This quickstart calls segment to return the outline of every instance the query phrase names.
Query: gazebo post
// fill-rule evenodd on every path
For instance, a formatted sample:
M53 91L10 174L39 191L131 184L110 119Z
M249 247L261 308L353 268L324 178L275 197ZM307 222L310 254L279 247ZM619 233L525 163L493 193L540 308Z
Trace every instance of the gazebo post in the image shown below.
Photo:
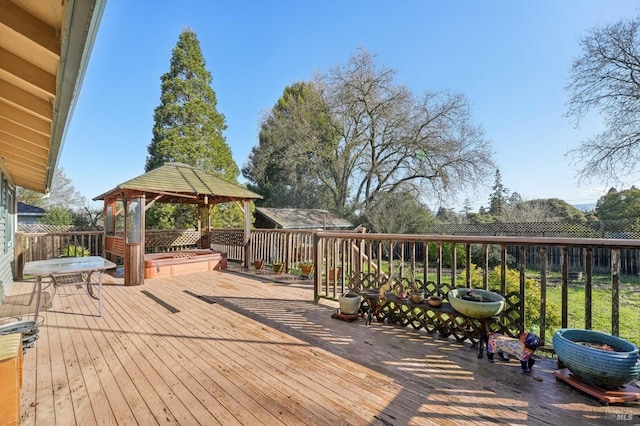
M205 200L205 204L199 206L199 213L198 224L200 240L200 248L205 249L210 249L210 207Z
M145 225L145 196L144 192L134 191L125 191L123 200L124 206L125 245L124 250L124 282L125 286L129 286L140 285L144 283Z
M251 257L251 250L250 231L251 217L250 200L243 200L244 209L244 267L248 269L252 260Z

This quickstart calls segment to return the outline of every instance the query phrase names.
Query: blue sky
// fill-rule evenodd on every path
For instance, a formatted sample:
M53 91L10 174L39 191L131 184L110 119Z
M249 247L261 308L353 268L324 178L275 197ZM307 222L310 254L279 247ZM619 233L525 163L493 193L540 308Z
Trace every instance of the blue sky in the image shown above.
M610 187L597 180L578 187L575 168L565 156L566 152L601 129L598 117L589 117L577 130L565 114L567 95L564 89L572 60L580 55L579 42L588 29L638 15L640 2L635 0L426 1L329 0L321 2L285 0L279 1L152 1L108 0L79 98L65 141L60 163L78 191L89 200L124 181L142 174L152 133L154 109L159 105L161 75L168 71L171 52L182 29L189 27L197 33L218 100L218 109L227 119L226 139L239 168L246 164L251 148L258 143L258 129L262 114L272 108L287 86L344 63L361 47L377 55L377 62L395 70L397 83L408 86L416 95L428 90L446 90L463 93L472 105L474 121L485 129L487 138L491 140L504 186L526 199L560 198L572 204L594 203ZM459 195L460 204L445 205L459 210L468 196L475 208L486 206L490 188ZM630 172L627 187L639 179Z

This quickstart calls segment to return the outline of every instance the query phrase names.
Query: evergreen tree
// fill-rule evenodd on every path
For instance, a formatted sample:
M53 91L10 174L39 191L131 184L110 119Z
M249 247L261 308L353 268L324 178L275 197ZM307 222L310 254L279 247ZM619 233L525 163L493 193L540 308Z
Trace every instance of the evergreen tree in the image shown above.
M640 216L640 190L632 186L630 189L617 191L615 188L610 189L608 193L600 198L597 202L596 207L596 213L600 220L637 220Z
M168 162L179 162L202 168L206 171L232 182L236 182L239 174L239 169L233 160L231 151L222 133L226 128L224 116L216 110L217 102L216 94L210 86L212 82L212 76L207 70L196 34L188 28L181 33L173 51L169 71L161 76L161 104L155 109L154 118L153 139L148 148L149 155L146 161L145 171L149 171Z
M205 63L196 34L191 29L185 29L180 35L177 43L172 52L169 71L161 76L161 90L160 105L155 109L154 116L153 138L148 148L145 171L150 171L168 162L178 162L201 168L209 173L236 184L240 170L233 160L231 151L223 135L226 125L224 116L217 111L217 100L215 92L211 87L212 79L211 73L206 69ZM148 213L147 227L153 226L184 228L193 226L197 220L194 206L154 205ZM212 215L213 222L229 222L229 217L221 218L222 211L227 210L224 215L233 214L232 224L242 225L242 214L237 208L231 209L216 206Z
M335 129L336 125L328 113L328 108L315 86L307 82L299 82L286 87L282 96L268 114L264 117L259 134L259 145L252 148L248 163L242 169L243 176L249 180L248 188L265 196L260 205L274 207L315 208L335 210L331 202L331 191L324 182L328 159L336 149L338 135Z
M502 213L507 203L509 191L503 184L501 179L501 175L499 169L496 169L495 175L494 184L492 188L493 192L490 194L489 203L489 213L495 216L501 216Z

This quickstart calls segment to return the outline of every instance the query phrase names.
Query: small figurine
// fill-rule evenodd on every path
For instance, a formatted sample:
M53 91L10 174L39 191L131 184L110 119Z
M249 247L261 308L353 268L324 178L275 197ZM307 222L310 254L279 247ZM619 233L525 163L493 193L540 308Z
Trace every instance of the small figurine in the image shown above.
M494 363L494 353L498 353L499 357L506 362L510 361L508 355L514 355L520 362L523 373L530 373L535 361L532 357L536 350L541 344L540 338L533 333L525 333L520 334L519 339L517 339L495 333L490 333L488 338L487 347L487 355L489 362Z

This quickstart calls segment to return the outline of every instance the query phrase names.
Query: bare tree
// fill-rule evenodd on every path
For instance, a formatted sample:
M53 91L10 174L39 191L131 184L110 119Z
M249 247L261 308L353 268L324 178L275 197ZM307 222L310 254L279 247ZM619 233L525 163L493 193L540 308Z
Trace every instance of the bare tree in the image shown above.
M455 190L472 188L486 179L493 167L490 144L480 127L472 124L469 104L462 94L428 92L417 98L405 87L394 83L395 72L388 68L376 65L373 55L361 49L346 65L336 67L317 79L317 84L331 109L332 115L339 126L341 137L338 147L331 152L332 157L326 159L323 179L334 192L335 206L344 206L344 210L366 210L378 194L409 188L416 193L435 199L452 194Z
M581 41L582 55L573 62L570 72L570 81L565 88L570 96L566 115L574 120L576 127L591 111L602 117L606 126L604 131L581 142L578 147L568 152L574 163L580 166L579 181L587 181L595 177L600 177L611 183L618 183L639 165L640 157L640 78L640 54L638 43L640 20L636 18L631 20L625 20L600 28L591 29Z
M79 192L75 188L72 182L66 175L63 168L57 168L54 175L50 193L46 195L20 187L17 188L17 200L27 204L45 207L56 205L62 206L70 210L75 210L84 209L86 202L85 197Z

